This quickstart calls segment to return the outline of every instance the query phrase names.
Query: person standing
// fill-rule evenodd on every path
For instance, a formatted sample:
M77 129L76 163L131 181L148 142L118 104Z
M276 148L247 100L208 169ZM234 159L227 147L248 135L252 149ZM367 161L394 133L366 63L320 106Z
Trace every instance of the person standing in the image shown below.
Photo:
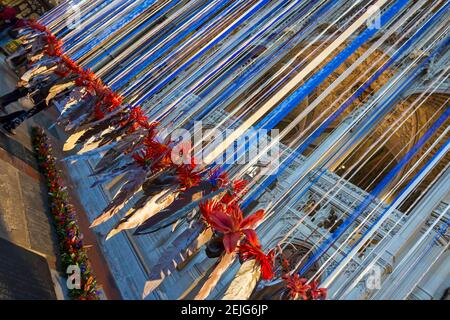
M26 96L35 104L30 110L20 110L0 117L0 123L5 131L10 134L15 134L15 129L21 125L26 120L46 109L54 99L63 95L69 92L75 84L75 79L79 76L77 75L73 74L69 76L61 78L56 81L51 81L44 84L40 83L30 89L28 88L19 88L12 92L0 98L0 102L3 107Z

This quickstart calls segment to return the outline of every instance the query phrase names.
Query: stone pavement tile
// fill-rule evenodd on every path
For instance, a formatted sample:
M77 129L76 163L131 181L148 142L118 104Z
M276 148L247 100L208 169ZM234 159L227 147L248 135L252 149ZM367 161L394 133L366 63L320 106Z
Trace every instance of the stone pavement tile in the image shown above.
M27 225L23 203L22 194L20 190L20 184L17 170L11 165L3 161L0 166L0 224L2 225L2 229L7 232L6 238L25 247L29 247L29 241L27 229Z
M59 254L59 250L57 246L57 238L54 232L53 222L46 212L31 208L26 208L25 211L28 224L28 230L30 242L30 247L31 249L47 256L50 265L55 269L59 269L57 265Z
M11 165L16 168L19 172L28 176L37 182L39 181L43 182L42 176L40 174L37 170L26 163L20 159L10 154L5 150L0 147L0 161L3 161Z
M47 192L46 186L44 185L43 181L37 181L25 173L23 172L19 172L19 180L21 188L23 199L24 206L44 211L48 211Z
M50 271L46 259L38 254L34 253L5 240L0 239L0 274L0 300L56 300L56 296Z
M11 155L21 160L31 167L35 170L38 171L38 166L32 149L25 147L21 142L17 140L7 136L0 132L0 148L5 150Z
M23 203L25 210L25 214L27 221L30 244L32 249L47 255L51 258L54 263L59 255L57 245L56 247L57 238L54 232L53 221L48 207L47 194L47 190L43 182L37 181L23 172L19 172L19 180L21 188Z

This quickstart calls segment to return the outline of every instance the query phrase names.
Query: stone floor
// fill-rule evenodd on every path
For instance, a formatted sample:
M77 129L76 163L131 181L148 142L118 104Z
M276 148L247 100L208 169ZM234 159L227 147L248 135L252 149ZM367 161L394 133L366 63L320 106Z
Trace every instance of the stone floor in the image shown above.
M57 241L53 229L47 203L47 191L42 177L39 172L32 148L30 133L32 126L38 125L47 129L55 118L56 110L47 110L29 120L17 130L17 134L12 137L0 133L0 237L12 243L45 257L51 270L55 273L58 268L58 252ZM97 243L96 235L90 231L88 222L84 215L83 208L74 194L71 200L78 210L81 230L85 236L85 243L92 245L89 254L94 271L106 297L110 299L120 299L121 295L117 289L101 250ZM4 56L0 56L0 96L13 90L17 81L17 77L4 62ZM52 128L48 133L57 152L64 138L64 134L59 128ZM8 113L22 108L17 104L11 104L4 110L0 110L0 114ZM73 185L70 180L65 181L70 190Z
M53 231L48 211L46 190L45 185L39 172L32 148L29 130L34 121L19 129L16 136L10 137L0 134L0 238L4 239L1 253L2 257L8 256L10 258L2 263L2 298L9 298L13 299L28 298L37 299L40 291L45 299L55 297L55 290L49 295L45 295L48 291L49 284L45 283L44 279L50 279L45 274L53 270L52 274L57 274L58 256L58 250L56 238ZM14 278L15 287L8 285L5 276L10 264L12 272L16 268L23 270L27 269L27 263L29 263L28 269L39 270L43 278L35 277L41 281L41 285L28 283L29 288L35 288L34 295L30 295L28 291L23 288L23 282ZM13 90L17 77L5 65L1 55L0 68L0 95ZM1 112L9 112L17 110L20 106L14 103ZM42 265L42 261L47 261L47 272ZM19 277L21 273L11 272ZM21 255L24 259L18 259ZM52 288L54 283L50 283Z
M13 138L0 134L0 211L0 236L10 241L43 254L54 264L56 262L57 250L55 238L50 223L50 219L48 215L46 189L38 170L31 144L29 132L31 123L21 127ZM0 93L1 95L14 89L15 75L1 62ZM7 112L17 110L17 105L7 106Z
M53 276L48 266L48 263L45 257L40 255L0 238L0 261L3 261L0 265L0 300L55 300L57 297L52 278Z

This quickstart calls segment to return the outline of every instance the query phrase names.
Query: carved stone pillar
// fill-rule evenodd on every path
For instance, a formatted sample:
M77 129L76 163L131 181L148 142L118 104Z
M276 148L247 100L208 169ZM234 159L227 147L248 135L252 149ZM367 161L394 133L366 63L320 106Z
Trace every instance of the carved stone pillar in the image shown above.
M420 233L421 228L431 213L448 194L448 186L450 183L450 169L448 169L441 178L428 192L423 198L410 215L410 219L399 233L392 239L391 244L386 251L388 255L384 258L392 257L390 259L386 259L394 264L401 256L410 245L413 238Z

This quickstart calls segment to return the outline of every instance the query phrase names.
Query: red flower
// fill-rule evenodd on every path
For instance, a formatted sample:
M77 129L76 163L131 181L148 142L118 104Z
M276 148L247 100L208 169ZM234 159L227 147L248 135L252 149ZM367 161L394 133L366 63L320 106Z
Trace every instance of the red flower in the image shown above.
M75 81L75 85L79 87L81 87L85 86L84 79L81 77L77 78Z
M57 42L57 41L56 37L51 34L47 34L47 35L43 37L43 40L49 44L53 44Z
M134 153L132 156L135 161L142 166L148 166L154 159L154 155L151 149L149 148L147 148L139 152Z
M223 211L225 206L221 203L217 201L213 200L208 200L199 204L199 209L202 214L203 217L208 224L211 224L209 218L213 211Z
M62 56L63 54L62 48L63 44L63 42L59 40L53 35L49 33L45 36L42 38L47 42L47 46L44 50L44 52L50 56Z
M40 24L34 19L29 19L28 22L30 27L35 30L42 32L47 32L45 33L50 34L50 31L44 26Z
M181 165L177 167L177 173L179 182L182 190L186 190L198 185L200 183L202 179L201 172L199 171L195 171L196 167L196 163L194 158L192 158L190 164L186 165Z
M231 205L236 204L247 191L247 186L248 182L245 180L235 180L237 181L233 181L232 187L232 191L225 194L222 199L221 202Z
M308 294L311 290L311 286L307 284L308 279L303 278L299 278L301 277L297 274L293 275L288 275L284 277L285 280L287 284L287 287L290 291L290 295L292 299L295 299L299 297L303 300L309 300L309 298Z
M310 285L311 287L311 291L310 293L313 300L324 300L327 298L327 294L328 292L326 288L318 288L319 283L317 282L319 281L313 280Z
M83 69L81 67L80 68L76 62L66 55L63 55L61 58L66 67L73 72L77 74L81 74L83 71Z
M47 55L51 56L58 57L62 55L63 55L63 51L58 47L49 46L45 51L46 51Z
M113 92L108 92L104 98L103 100L104 103L109 106L108 109L109 112L111 112L118 107L123 103L123 97L122 97L117 94Z
M132 133L136 131L140 127L150 130L149 134L146 138L144 142L149 139L154 140L157 133L155 129L159 124L155 122L149 123L147 115L146 117L140 107L134 107L128 115L127 119L121 122L119 126L124 127L131 123L133 123L131 127L128 131L128 133Z
M97 102L94 110L94 114L96 119L99 120L103 119L105 116L105 114L101 108L101 104Z
M146 139L144 143L145 148L137 152L132 156L136 162L142 166L147 166L152 165L151 169L155 172L159 171L172 165L170 154L170 148L168 145L160 143L151 139Z
M246 193L247 193L248 190L247 189L248 181L244 180L235 180L237 181L233 181L233 189L234 193L238 195L242 195Z
M75 80L75 84L80 87L83 86L89 89L95 90L97 94L98 96L98 93L102 90L99 88L103 87L103 85L100 80L98 80L93 72L89 69L85 71L81 69L79 70L80 77Z
M254 229L253 229L258 221L262 220L264 216L264 211L260 210L249 216L244 218L241 210L237 204L234 205L222 206L222 208L218 207L212 207L207 205L203 205L203 210L214 208L214 210L204 211L202 213L205 219L214 230L223 234L223 243L227 253L232 253L237 247L243 235L252 243L259 243L257 235Z
M239 254L242 261L246 261L248 260L255 259L260 266L261 270L261 277L265 280L269 280L273 279L274 275L273 269L274 263L274 257L275 253L273 249L266 255L262 250L260 244L253 244L250 242L239 245Z
M221 202L227 205L230 205L237 204L237 203L239 199L234 193L227 192L221 199Z

